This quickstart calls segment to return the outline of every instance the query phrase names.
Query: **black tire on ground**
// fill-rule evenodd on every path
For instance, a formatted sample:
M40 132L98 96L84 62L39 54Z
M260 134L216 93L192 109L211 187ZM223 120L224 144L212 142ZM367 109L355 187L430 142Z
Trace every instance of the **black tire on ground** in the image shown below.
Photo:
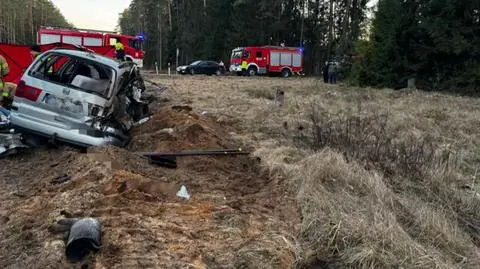
M255 76L259 73L258 72L256 67L252 67L248 68L247 72L248 76Z
M287 78L291 76L292 75L290 70L286 68L282 70L281 75L282 77Z

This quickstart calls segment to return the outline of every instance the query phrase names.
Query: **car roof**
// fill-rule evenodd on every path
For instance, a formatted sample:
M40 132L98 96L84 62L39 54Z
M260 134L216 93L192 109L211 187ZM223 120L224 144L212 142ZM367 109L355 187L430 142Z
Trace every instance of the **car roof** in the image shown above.
M92 61L96 61L97 62L105 65L117 70L119 70L119 63L116 61L112 59L99 54L84 51L68 49L54 49L49 51L50 52L58 53L66 55L70 55L76 57L81 58Z

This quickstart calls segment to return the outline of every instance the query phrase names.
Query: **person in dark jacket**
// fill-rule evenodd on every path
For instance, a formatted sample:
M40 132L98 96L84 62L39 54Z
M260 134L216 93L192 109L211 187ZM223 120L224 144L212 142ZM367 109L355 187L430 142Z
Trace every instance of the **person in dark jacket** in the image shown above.
M324 83L328 83L329 76L328 75L329 62L325 62L325 64L322 68L322 73L324 81Z
M331 63L328 68L328 71L329 83L334 84L336 84L337 72L338 71L336 63Z

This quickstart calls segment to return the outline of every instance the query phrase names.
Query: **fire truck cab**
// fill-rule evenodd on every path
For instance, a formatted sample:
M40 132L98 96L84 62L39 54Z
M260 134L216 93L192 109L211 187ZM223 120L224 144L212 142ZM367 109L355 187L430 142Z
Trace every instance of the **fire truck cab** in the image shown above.
M101 48L114 46L117 42L121 42L124 46L125 56L126 59L135 63L141 68L143 65L144 52L142 49L143 38L139 37L124 35L114 32L84 29L70 28L49 27L41 26L37 34L37 45L44 45L58 43L77 45L85 46L101 54L100 49ZM110 57L114 57L114 55L106 55Z
M242 74L242 62L246 60L247 64L246 72L248 76L253 76L261 74L281 74L282 77L289 77L294 74L297 74L303 71L303 67L304 63L303 58L303 48L267 46L261 47L242 47L232 50L229 71L234 72L238 74Z

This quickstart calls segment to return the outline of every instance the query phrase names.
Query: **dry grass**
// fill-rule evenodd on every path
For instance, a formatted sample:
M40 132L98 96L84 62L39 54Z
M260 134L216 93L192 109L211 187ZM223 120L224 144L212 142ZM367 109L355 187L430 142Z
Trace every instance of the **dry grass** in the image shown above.
M480 239L480 202L478 192L477 168L480 161L480 100L432 93L360 89L338 86L324 85L315 79L223 78L193 78L161 81L173 87L168 96L173 99L186 95L193 103L194 108L218 117L238 119L233 137L257 148L255 156L260 157L265 168L269 170L271 177L281 179L278 184L288 184L295 195L302 216L300 229L292 249L295 255L291 262L295 268L478 268ZM269 260L269 267L280 268L278 264L271 260L267 251L263 253L257 252L255 243L250 250L244 248L237 253L237 257L248 257L252 263ZM277 85L285 88L286 107L276 109L271 98ZM202 91L194 90L193 86L202 85Z
M250 97L255 98L259 98L259 99L263 98L269 100L275 100L275 93L273 90L266 88L248 88L244 90Z

